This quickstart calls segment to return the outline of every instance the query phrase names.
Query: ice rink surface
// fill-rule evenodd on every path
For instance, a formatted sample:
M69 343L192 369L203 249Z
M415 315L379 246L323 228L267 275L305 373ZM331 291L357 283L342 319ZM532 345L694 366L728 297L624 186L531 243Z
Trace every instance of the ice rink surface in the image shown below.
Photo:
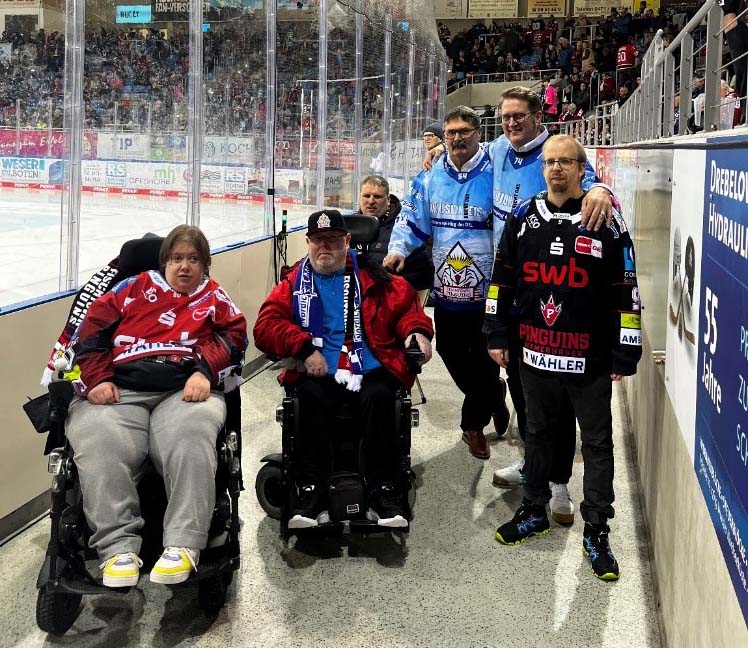
M0 195L0 308L58 292L60 287L61 234L63 197L60 191L9 189L2 188ZM109 194L85 192L81 194L79 283L84 283L95 272L117 255L122 244L129 239L137 238L148 232L164 235L177 225L186 222L189 207L186 199L150 196ZM201 199L200 225L214 250L230 245L259 238L272 229L270 224L266 227L263 205L258 202L242 202L218 199ZM284 208L289 210L289 228L301 224L314 206L292 205ZM281 206L276 208L276 221L280 224Z

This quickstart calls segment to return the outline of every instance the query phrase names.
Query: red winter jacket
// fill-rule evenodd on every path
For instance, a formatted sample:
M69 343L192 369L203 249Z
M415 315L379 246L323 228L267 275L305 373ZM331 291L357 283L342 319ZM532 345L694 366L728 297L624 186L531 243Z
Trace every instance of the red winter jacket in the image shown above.
M433 337L433 326L430 318L425 314L414 289L400 276L392 276L391 280L374 278L366 268L359 268L362 293L362 322L365 339L369 348L382 365L408 388L413 385L415 377L408 369L404 352L404 341L411 333L418 332L429 338ZM305 331L295 322L292 311L294 286L300 263L273 289L260 309L253 331L255 343L258 349L272 356L284 358L292 357L303 361L315 351L310 333ZM291 383L298 377L295 371L288 370L280 377L283 383Z

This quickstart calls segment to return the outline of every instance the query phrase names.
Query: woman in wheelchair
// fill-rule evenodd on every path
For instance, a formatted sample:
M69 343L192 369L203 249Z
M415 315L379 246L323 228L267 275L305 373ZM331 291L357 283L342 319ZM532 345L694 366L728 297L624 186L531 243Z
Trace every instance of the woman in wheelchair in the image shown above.
M163 522L163 553L149 575L152 582L167 584L183 582L197 566L200 552L206 545L215 500L216 440L226 415L222 384L232 365L237 365L246 346L246 320L222 288L207 275L211 261L208 242L200 229L182 224L170 232L161 246L159 257L160 271L151 271L126 279L92 303L78 332L75 359L82 373L75 383L77 397L70 406L65 432L73 449L83 495L84 512L92 532L90 544L102 560L103 584L112 587L135 586L139 578L142 518L136 487L148 458L163 477L168 503Z
M415 377L406 363L405 348L414 338L428 362L431 356L432 322L423 310L414 289L403 278L392 275L349 250L350 236L340 212L328 210L310 215L306 237L308 253L272 291L259 311L254 330L255 346L272 356L296 359L296 368L285 370L281 378L284 385L292 385L299 402L299 432L294 446L296 482L290 507L288 529L312 528L325 521L325 486L330 468L330 434L338 404L355 401L361 408L363 452L370 507L380 527L406 527L408 522L397 480L399 455L398 438L394 425L396 393L401 386L412 387Z

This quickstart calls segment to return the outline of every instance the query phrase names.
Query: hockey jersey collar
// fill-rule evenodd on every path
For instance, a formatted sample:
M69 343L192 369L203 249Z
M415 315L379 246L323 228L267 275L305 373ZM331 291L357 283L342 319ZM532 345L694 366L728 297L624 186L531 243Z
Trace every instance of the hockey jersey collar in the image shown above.
M469 160L458 170L447 153L445 157L444 167L447 173L452 177L463 182L474 177L484 171L490 165L491 161L487 151L482 147L479 148L475 155Z
M584 197L567 199L563 205L558 207L547 201L547 192L543 192L537 196L535 200L538 212L543 219L547 222L554 220L568 220L573 224L581 223L581 206Z
M542 146L551 134L544 127L540 134L535 138L521 147L516 148L510 144L511 147L516 154L522 156L532 153Z

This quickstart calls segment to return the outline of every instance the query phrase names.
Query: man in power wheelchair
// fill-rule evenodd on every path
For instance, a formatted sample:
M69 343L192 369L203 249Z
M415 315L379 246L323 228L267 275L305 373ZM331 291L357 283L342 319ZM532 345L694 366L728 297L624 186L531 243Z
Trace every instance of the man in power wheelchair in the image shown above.
M52 434L62 435L64 446L50 454L56 473L53 483L52 536L38 584L37 621L42 629L61 635L76 618L81 595L136 586L143 563L144 539L153 538L161 521L163 551L150 572L151 583L172 584L184 582L193 574L198 581L200 605L209 611L223 606L227 586L239 564L238 504L241 476L238 452L240 437L238 381L233 372L240 365L246 345L246 320L219 284L208 276L211 259L207 240L199 228L180 225L164 239L146 238L124 244L119 263L136 271L91 303L71 342L74 354L69 363L65 356L57 357L50 392ZM84 564L91 548L99 557L102 580L92 577ZM154 520L145 520L147 509L154 509Z
M430 360L433 328L413 289L403 278L391 275L377 265L350 251L351 229L369 230L368 241L376 238L377 220L366 216L344 217L333 209L311 214L306 232L308 253L272 291L261 308L254 329L255 346L271 356L292 359L280 379L287 393L283 408L283 449L281 489L281 529L284 536L306 529L335 526L347 520L351 528L370 530L407 530L410 518L408 500L410 485L410 402L405 391L412 386L416 375L406 359L406 347L412 347L422 363ZM331 455L331 443L353 438L359 432L361 437L361 462L352 461L345 473Z

